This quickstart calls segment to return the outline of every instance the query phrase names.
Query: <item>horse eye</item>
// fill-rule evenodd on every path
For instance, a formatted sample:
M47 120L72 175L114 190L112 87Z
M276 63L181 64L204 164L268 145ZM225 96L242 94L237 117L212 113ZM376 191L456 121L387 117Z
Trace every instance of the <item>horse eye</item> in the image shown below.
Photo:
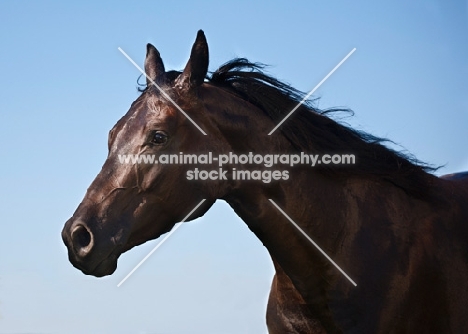
M168 137L164 132L160 131L155 131L151 140L152 143L158 145L166 144Z

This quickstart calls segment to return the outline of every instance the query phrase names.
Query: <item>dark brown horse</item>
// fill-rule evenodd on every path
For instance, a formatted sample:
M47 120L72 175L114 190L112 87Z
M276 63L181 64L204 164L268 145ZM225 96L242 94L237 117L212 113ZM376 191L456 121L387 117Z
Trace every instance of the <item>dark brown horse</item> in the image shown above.
M271 136L267 135L275 126L304 96L296 90L263 73L260 65L241 59L232 60L207 77L208 48L204 34L200 30L184 72L166 71L158 51L150 44L147 48L145 71L149 77L146 88L109 133L109 153L101 171L89 188L83 201L65 225L62 234L72 264L86 274L97 276L110 275L116 270L118 257L125 251L167 232L203 199L207 200L190 216L190 220L202 216L218 198L227 201L269 251L276 270L267 310L267 322L270 333L468 333L468 173L439 178L431 174L432 169L412 158L387 148L384 140L340 124L332 119L333 110L321 111L306 102ZM173 164L122 164L117 157L124 154L177 154L181 152L197 154L212 152L213 156L229 153L354 153L357 164L347 166L323 165L313 168L303 165L287 168L289 178L269 182L234 180L231 172L234 167L253 171L260 166L228 164L223 167L228 171L226 179L201 181L186 179L187 171L195 168L219 170L217 166ZM268 200L273 199L358 285L352 285ZM208 135L203 134L174 106L169 97Z

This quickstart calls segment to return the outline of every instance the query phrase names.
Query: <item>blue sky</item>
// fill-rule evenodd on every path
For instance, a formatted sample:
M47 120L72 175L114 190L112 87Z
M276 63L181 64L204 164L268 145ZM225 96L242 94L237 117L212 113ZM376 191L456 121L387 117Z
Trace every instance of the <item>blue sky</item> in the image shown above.
M358 49L348 60L315 94L321 97L320 107L345 106L352 108L357 115L346 121L353 126L393 140L422 160L437 165L444 165L439 174L468 170L467 130L468 125L468 11L466 1L395 1L384 4L371 1L334 1L258 2L238 1L234 4L211 2L116 2L111 6L105 3L44 1L28 2L0 2L0 138L2 158L0 166L0 333L266 333L264 314L273 271L267 251L225 203L219 202L202 218L183 226L119 289L115 286L158 241L153 241L134 249L121 257L117 271L110 277L100 279L85 276L69 264L60 236L62 225L71 216L105 159L107 152L107 133L137 97L136 82L139 73L116 49L121 46L138 64L143 64L146 43L151 42L158 48L168 69L181 69L185 64L198 29L204 29L210 48L210 71L236 55L272 65L269 72L304 91L310 91L353 47Z

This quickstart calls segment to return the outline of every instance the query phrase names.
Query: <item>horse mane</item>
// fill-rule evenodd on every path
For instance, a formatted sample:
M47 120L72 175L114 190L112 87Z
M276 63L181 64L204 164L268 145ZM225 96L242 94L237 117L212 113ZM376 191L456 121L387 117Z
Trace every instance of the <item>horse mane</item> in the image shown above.
M402 189L410 195L419 198L427 198L430 192L429 187L435 178L431 173L438 169L416 159L412 155L391 149L384 144L393 142L388 139L375 136L340 123L328 116L341 112L353 113L350 109L336 108L321 110L315 107L313 101L307 100L278 129L298 151L321 154L354 154L356 158L356 164L343 166L335 165L320 165L317 169L323 173L336 176L350 176L375 177L389 182ZM250 62L244 58L235 58L221 66L208 77L208 82L213 85L227 89L246 101L251 103L260 109L277 124L303 99L306 94L264 73L264 64Z

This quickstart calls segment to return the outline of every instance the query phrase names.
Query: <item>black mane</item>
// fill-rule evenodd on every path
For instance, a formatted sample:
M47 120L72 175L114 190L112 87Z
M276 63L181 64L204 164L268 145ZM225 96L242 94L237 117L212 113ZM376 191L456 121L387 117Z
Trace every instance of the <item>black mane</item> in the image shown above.
M325 168L321 168L322 172L338 175L351 175L374 176L392 183L412 195L418 197L428 197L428 187L434 177L430 172L434 172L437 168L432 167L407 154L390 149L383 144L391 141L343 125L327 116L337 112L350 112L350 110L337 108L321 110L313 106L313 101L305 101L278 130L287 138L298 151L313 152L320 154L356 154L356 165L334 166L329 165ZM258 63L252 63L243 58L236 58L226 63L216 70L208 79L211 84L228 89L243 99L258 107L277 124L303 99L306 94L266 74L261 70L266 66Z

